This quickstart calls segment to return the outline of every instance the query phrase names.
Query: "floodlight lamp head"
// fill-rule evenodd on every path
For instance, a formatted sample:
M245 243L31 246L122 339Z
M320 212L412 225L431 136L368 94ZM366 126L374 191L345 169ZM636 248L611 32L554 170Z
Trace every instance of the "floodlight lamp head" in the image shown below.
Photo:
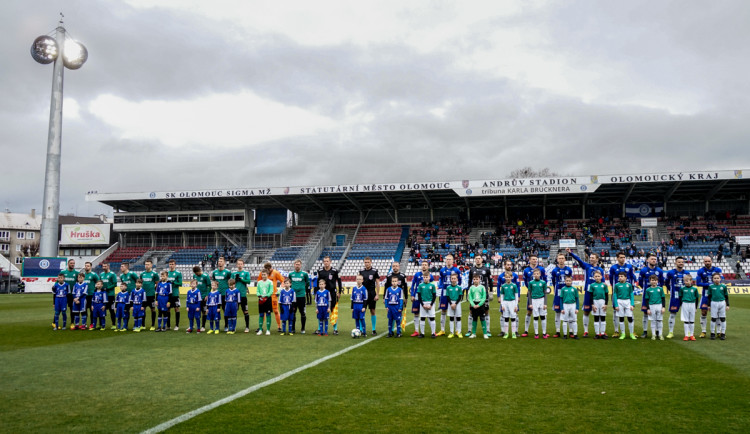
M36 61L41 64L48 64L53 62L57 58L58 52L58 47L55 39L47 35L43 35L36 38L32 44L30 52L32 57Z
M88 53L86 48L83 44L71 39L67 39L65 42L65 47L63 55L63 60L64 66L71 70L79 69L86 61L88 57Z

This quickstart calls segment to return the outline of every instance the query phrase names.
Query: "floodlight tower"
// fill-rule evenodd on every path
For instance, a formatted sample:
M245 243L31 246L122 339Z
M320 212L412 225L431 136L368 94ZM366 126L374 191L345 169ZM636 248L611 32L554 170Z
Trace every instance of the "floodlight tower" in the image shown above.
M38 63L47 64L54 62L46 161L45 179L39 254L43 257L58 257L58 235L61 152L61 138L63 91L63 73L65 68L73 70L78 69L86 62L88 55L86 48L81 44L66 36L66 31L63 25L63 14L61 13L55 37L44 35L35 39L31 47L31 55Z

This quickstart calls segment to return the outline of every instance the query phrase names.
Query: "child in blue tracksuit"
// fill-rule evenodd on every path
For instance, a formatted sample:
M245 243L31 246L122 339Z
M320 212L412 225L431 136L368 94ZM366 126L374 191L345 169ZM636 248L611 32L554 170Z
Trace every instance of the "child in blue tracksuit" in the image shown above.
M190 284L191 288L187 293L187 310L189 322L189 327L185 333L192 333L194 324L195 324L197 334L200 334L200 330L201 326L200 322L201 318L201 301L202 299L200 291L197 287L197 280L192 280Z
M97 319L99 320L100 330L105 330L105 321L108 302L107 295L103 288L103 284L101 280L98 280L95 285L95 291L92 297L91 303L92 307L92 327L90 330L96 329L97 325Z
M168 273L164 269L160 274L160 280L156 287L157 300L158 316L157 332L165 332L167 329L167 324L169 316L169 311L171 304L169 300L172 293L172 286L168 279Z
M73 295L72 314L71 329L85 329L87 318L86 311L87 313L87 302L88 284L84 282L85 274L79 273L77 280L78 280L73 289Z
M136 332L140 332L143 325L145 314L145 306L147 298L146 297L145 291L142 287L143 281L139 278L136 282L136 288L131 292L130 299L130 304L132 305L134 322L133 331Z
M130 298L130 294L128 291L127 284L123 282L120 286L120 291L115 297L116 315L117 327L115 331L126 331L127 329L128 316L127 313L127 308Z
M319 281L319 289L315 294L315 301L317 308L317 317L319 321L319 327L318 331L320 336L328 336L328 320L330 312L331 297L329 291L325 288L326 286L325 280L321 279Z
M225 320L227 321L228 329L227 334L235 334L236 328L238 306L240 299L240 294L239 290L235 288L236 283L236 279L229 279L228 282L229 290L228 288L225 294L225 303L224 310Z
M394 337L393 329L394 321L396 324L397 332L396 337L401 337L401 314L403 307L403 294L402 290L399 286L399 278L394 276L391 280L393 285L387 289L384 296L386 305L388 310L388 337Z
M67 308L67 298L68 294L71 290L68 284L64 281L65 275L61 273L59 273L57 282L52 287L53 294L54 312L53 325L52 323L53 330L59 330L59 317L62 313L63 323L62 329L67 328L67 316L66 312Z
M368 297L368 291L363 285L364 278L360 273L356 278L356 286L352 289L351 300L352 317L355 321L356 328L360 330L363 336L366 336L365 325L365 320L366 304Z
M292 307L296 302L296 295L295 291L291 289L291 279L288 277L284 277L283 288L279 291L278 300L279 302L280 318L282 322L282 331L281 335L285 335L288 327L289 330L289 336L293 335L290 321L293 321Z
M218 285L216 281L212 281L212 287L210 292L207 297L206 305L208 313L209 324L209 328L208 334L214 333L219 335L219 328L220 316L219 309L222 304L221 295L218 291Z

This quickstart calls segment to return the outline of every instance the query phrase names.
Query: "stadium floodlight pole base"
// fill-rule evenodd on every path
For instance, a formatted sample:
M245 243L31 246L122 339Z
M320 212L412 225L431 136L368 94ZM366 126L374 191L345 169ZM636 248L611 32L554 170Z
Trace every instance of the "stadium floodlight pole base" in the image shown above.
M63 60L65 42L65 29L61 22L56 31L56 37L58 54L54 64L47 149L42 219L40 235L40 257L58 257L58 237L60 178L61 156L61 139L62 117L64 62Z

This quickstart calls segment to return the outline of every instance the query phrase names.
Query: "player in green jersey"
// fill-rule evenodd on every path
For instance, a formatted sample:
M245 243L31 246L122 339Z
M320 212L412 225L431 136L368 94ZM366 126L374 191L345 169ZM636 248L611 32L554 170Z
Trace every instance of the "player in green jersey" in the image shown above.
M609 288L607 284L602 282L603 275L601 271L595 270L593 275L594 277L594 282L589 285L588 290L592 295L592 310L594 317L594 323L595 335L594 339L607 339L606 330L606 313L608 300Z
M547 282L541 279L541 270L538 268L534 268L532 274L533 278L529 283L527 289L529 293L528 296L531 301L531 310L533 317L535 335L535 339L539 339L539 322L541 321L543 338L546 339L550 336L546 333L546 319L547 311L546 296L548 292L547 286Z
M726 340L726 313L729 309L729 303L727 286L721 283L722 275L717 272L712 274L712 280L713 284L708 287L708 301L710 302L711 320L711 338L713 341L716 337L717 321L720 321L719 330L719 336L720 340Z
M206 302L212 286L210 277L205 273L203 271L200 266L193 266L193 275L192 279L197 282L197 287L201 295L201 302L202 322L200 330L201 332L205 332L205 326L208 316L208 311Z
M659 279L657 275L652 275L649 279L649 287L644 292L643 302L648 309L647 312L651 321L652 336L652 340L664 340L664 336L662 335L663 325L663 313L665 312L664 303L666 296L663 287L657 285Z
M577 319L577 315L579 311L579 297L578 290L572 286L572 276L565 276L565 285L559 292L563 307L561 311L561 317L563 332L563 339L568 339L568 331L572 339L578 339Z
M499 298L501 306L501 311L504 322L503 323L503 338L506 339L510 336L514 339L516 339L518 334L517 329L518 324L517 322L518 302L517 298L518 286L512 282L513 276L512 272L505 272L505 282L499 289Z
M436 338L435 307L435 303L437 299L437 289L435 284L430 281L429 269L427 273L422 275L423 279L417 289L417 298L420 304L420 323L419 328L420 332L419 337L424 339L425 331L425 323L428 318L430 322L431 332L431 338Z
M311 281L308 273L301 270L302 263L300 259L294 260L294 270L287 275L291 281L291 287L295 292L296 299L292 309L291 332L296 333L296 320L297 312L300 312L301 324L301 333L306 334L306 307L307 301L311 296Z
M149 307L151 315L151 324L150 331L154 331L156 326L156 302L155 291L156 285L160 279L159 278L159 274L152 270L153 264L151 260L146 260L144 264L145 270L140 276L146 296L145 306Z
M625 325L625 319L627 316L630 336L632 340L637 339L634 333L633 306L634 302L634 287L632 283L628 282L628 271L621 271L618 275L618 282L613 289L613 298L619 321L621 333L618 339L623 340L626 338Z
M247 287L251 282L251 276L249 272L244 269L244 262L242 259L238 259L236 263L238 270L232 273L232 277L235 281L235 287L240 291L240 306L244 314L244 318L246 326L244 333L249 333L249 315L247 299Z
M103 283L103 288L106 293L107 297L106 309L109 311L111 320L111 329L116 331L116 322L114 306L115 294L115 289L117 286L117 275L110 271L110 264L104 261L102 264L103 271L99 276L99 280Z
M85 277L83 282L88 284L87 293L87 298L89 301L93 299L94 292L96 291L96 284L99 280L99 276L92 270L92 262L85 262L84 273ZM90 330L94 328L93 303L89 302L87 308L89 312L91 320L89 327Z
M693 284L693 279L691 274L687 273L683 276L683 286L675 290L679 291L678 295L681 305L681 319L683 322L685 333L683 340L686 341L695 341L694 332L695 315L698 307L700 298L698 290Z
M171 289L172 291L169 300L170 306L175 310L175 324L174 331L179 331L180 313L180 288L183 284L183 277L181 272L176 269L176 261L170 258L169 263L168 279L171 285ZM171 328L171 316L168 311L166 319L167 321L167 329Z
M472 333L468 338L475 338L477 323L480 322L482 327L484 339L489 339L489 334L487 330L486 318L486 308L485 304L487 300L487 292L485 287L480 284L480 276L476 274L473 278L473 283L469 290L468 298L471 314L473 318L472 329Z
M448 298L449 302L448 309L448 317L450 321L450 333L447 338L452 338L457 335L458 338L462 338L461 307L461 303L463 296L463 290L458 283L458 275L455 273L451 273L450 280L451 284L445 289L445 294Z
M221 296L222 302L222 313L226 305L225 295L228 288L228 282L231 277L231 272L225 268L225 261L224 257L219 257L217 265L217 269L213 270L211 274L211 279L217 282L218 286L218 290ZM225 314L224 319L224 326L225 332L228 331L228 320Z

